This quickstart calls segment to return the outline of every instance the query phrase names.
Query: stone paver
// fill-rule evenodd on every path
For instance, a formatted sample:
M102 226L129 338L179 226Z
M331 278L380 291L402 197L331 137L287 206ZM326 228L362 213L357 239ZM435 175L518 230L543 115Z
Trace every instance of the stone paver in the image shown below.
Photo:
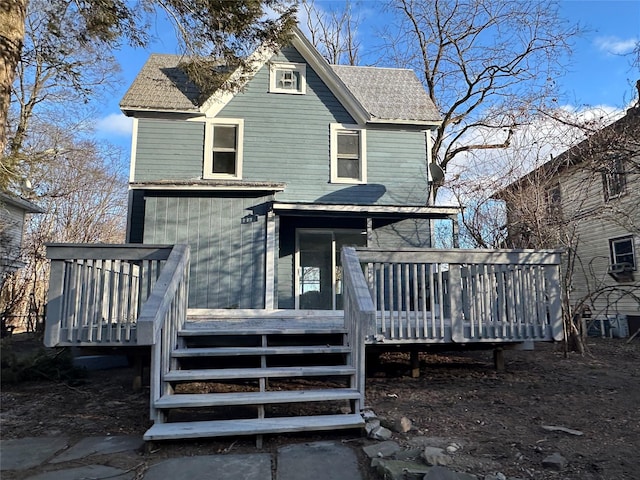
M56 453L68 446L68 439L65 437L28 437L20 439L0 440L0 470L25 470L42 464Z
M74 460L98 454L109 454L140 449L144 444L143 438L136 436L106 436L104 437L92 437L84 438L70 448L65 452L52 459L50 463L60 463Z
M197 456L169 459L151 466L144 475L144 480L203 480L207 479L226 480L272 480L271 454L264 454L244 454Z
M356 455L351 448L335 442L313 442L315 443L298 444L280 447L277 453L277 469L276 480L306 480L311 478L315 480L357 480L362 478Z
M128 472L112 467L100 465L91 465L81 467L65 469L38 474L27 478L24 480L79 480L98 479L121 480L131 480L135 477L135 472Z

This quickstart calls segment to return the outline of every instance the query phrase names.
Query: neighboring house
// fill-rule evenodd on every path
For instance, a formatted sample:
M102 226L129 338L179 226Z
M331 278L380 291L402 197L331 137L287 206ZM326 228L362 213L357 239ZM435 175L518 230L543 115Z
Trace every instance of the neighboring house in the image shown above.
M257 52L252 59L254 68L237 94L222 90L205 99L180 67L183 57L172 55L151 55L120 104L124 113L134 119L130 185L128 242L151 244L188 243L191 247L191 274L189 304L190 308L342 309L340 250L345 245L383 247L430 247L431 241L430 218L458 218L456 208L430 206L427 166L431 160L430 135L440 122L438 111L412 70L329 65L308 40L296 29L290 45L274 53Z
M501 195L507 202L510 247L529 248L570 247L575 256L568 295L576 313L592 318L599 318L626 315L632 334L640 327L640 106L634 106L621 118L512 184Z
M32 203L19 197L5 193L0 192L0 287L5 276L23 266L22 255L22 243L24 224L26 215L32 213L42 213L41 209Z

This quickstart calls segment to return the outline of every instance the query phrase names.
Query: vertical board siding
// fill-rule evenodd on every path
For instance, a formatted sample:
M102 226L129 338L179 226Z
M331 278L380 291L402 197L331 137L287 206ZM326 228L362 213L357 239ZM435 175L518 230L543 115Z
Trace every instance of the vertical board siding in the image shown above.
M191 247L191 278L189 288L189 308L264 308L265 216L250 218L251 208L268 200L272 197L249 198L245 197L226 198L222 197L147 196L146 201L146 210L144 242L165 244L188 243Z
M183 120L155 119L140 118L138 126L134 181L139 182L173 179L180 180L202 177L204 146L204 122L190 122Z

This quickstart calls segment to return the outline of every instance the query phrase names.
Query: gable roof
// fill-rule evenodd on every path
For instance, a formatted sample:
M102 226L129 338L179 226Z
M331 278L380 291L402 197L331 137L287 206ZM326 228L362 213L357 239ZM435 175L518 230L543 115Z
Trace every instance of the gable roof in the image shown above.
M354 118L363 123L367 122L436 125L440 124L440 115L413 70L403 69L330 65L296 27L291 42ZM214 115L235 95L218 92L216 101L212 98L199 105L200 91L179 66L184 57L179 55L152 54L122 99L120 107L127 114L137 111L152 111L186 113L206 113L214 104ZM267 62L274 52L256 52L254 63L254 73Z

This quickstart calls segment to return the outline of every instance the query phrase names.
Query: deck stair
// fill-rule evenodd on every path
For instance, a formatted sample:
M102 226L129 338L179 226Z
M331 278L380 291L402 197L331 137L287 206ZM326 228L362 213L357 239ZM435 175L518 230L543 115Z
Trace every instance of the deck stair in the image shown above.
M258 435L302 431L359 428L364 424L360 414L362 397L359 391L348 336L342 317L326 314L298 316L273 313L261 317L243 316L241 311L230 318L228 312L224 314L190 315L183 329L179 330L176 346L169 352L171 369L162 376L158 398L152 403L152 416L155 423L145 434L145 440L160 440L245 435Z

